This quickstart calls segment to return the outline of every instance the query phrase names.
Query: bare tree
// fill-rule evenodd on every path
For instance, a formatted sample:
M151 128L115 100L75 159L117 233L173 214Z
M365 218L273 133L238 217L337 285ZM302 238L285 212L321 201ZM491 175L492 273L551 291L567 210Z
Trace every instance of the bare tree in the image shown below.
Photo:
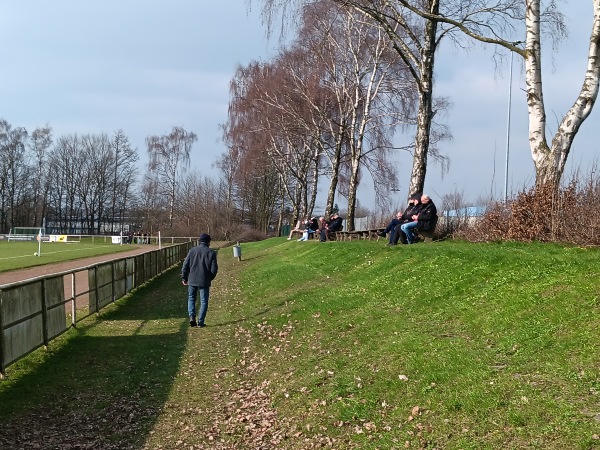
M83 221L83 212L80 199L81 185L85 179L84 162L85 154L82 150L81 138L76 135L69 135L59 137L49 156L50 164L49 169L51 188L49 194L49 207L51 211L51 218L53 222L58 224L61 232L74 233L78 224Z
M270 185L282 187L293 205L296 217L307 215L310 209L308 204L309 186L316 190L315 172L310 170L316 163L315 151L311 144L315 137L306 127L306 106L290 81L290 73L281 61L295 58L295 54L287 53L274 64L264 64L254 63L246 68L239 68L232 82L229 121L225 127L226 133L224 138L230 148L244 162L238 167L245 172L249 166L257 168L260 163L262 177L270 176L273 171L277 172L279 181ZM242 175L240 179L251 180Z
M46 213L48 191L50 186L48 182L48 173L47 154L52 143L52 129L47 125L44 127L35 129L31 134L29 142L29 147L34 157L34 175L32 185L32 192L33 224L41 226Z
M137 150L131 147L129 140L123 130L118 130L114 135L111 143L113 162L114 163L111 201L111 221L113 224L118 221L121 225L120 231L123 231L122 226L125 218L124 215L127 208L127 201L131 193L137 172L136 164L139 158Z
M173 127L170 134L159 136L150 136L146 138L148 154L150 158L148 166L149 171L156 174L155 180L157 184L158 192L163 195L168 199L169 211L168 224L171 229L173 225L178 177L189 165L189 157L192 146L197 139L196 134L187 131L181 127Z
M348 197L348 228L352 229L358 200L356 195L363 171L368 169L373 179L378 201L385 201L389 196L389 188L398 184L395 167L389 162L390 152L393 148L391 140L396 130L413 124L411 115L415 102L415 93L403 63L390 48L385 35L381 30L365 22L363 15L351 10L344 10L332 2L320 0L304 7L296 45L314 60L304 64L321 67L320 77L321 91L320 102L306 101L313 108L313 117L319 117L320 137L321 152L329 163L328 175L330 179L326 210L331 213L337 192Z
M87 156L83 162L82 182L78 184L80 188L80 198L84 211L84 217L88 225L88 234L99 234L103 231L115 234L114 223L110 215L114 161L114 157L111 139L105 134L98 135L84 135L81 140L83 151Z
M409 124L414 98L402 60L391 49L384 32L364 21L364 15L341 9L332 3L322 0L303 8L298 37L272 64L254 64L239 71L232 85L229 136L234 141L244 139L244 145L237 146L247 152L252 148L265 154L278 172L294 211L293 220L311 213L315 203L320 162L324 155L329 163L330 185L326 211L332 211L336 192L345 193L349 199L348 226L352 230L361 170L370 170L376 185L397 185L395 171L386 154L392 149L391 139L397 127ZM340 172L348 174L339 190Z
M347 119L347 132L348 162L346 166L348 174L348 229L352 231L357 203L357 191L360 179L361 170L366 169L370 171L380 195L391 187L397 185L395 171L389 161L389 151L392 147L391 139L398 127L406 127L411 124L412 111L415 104L415 91L409 77L405 64L391 48L388 38L382 30L365 21L363 15L351 10L344 11L337 7L332 9L338 16L334 22L338 28L338 33L332 33L329 38L331 47L337 47L334 67L338 76L338 85L331 88L339 91L337 97L346 97L343 101L347 107L342 113Z
M142 182L135 215L136 220L142 229L134 231L143 231L152 234L155 230L159 230L164 225L168 223L167 212L169 210L167 198L161 194L155 172L148 172Z
M330 0L346 8L357 10L368 17L387 34L390 44L402 60L412 77L418 92L418 105L416 133L414 145L413 166L409 188L409 194L423 191L429 153L444 162L445 158L440 155L435 147L435 139L448 137L448 133L444 130L440 133L432 133L433 120L436 113L436 105L433 94L433 80L435 55L440 39L451 30L440 29L438 22L424 19L406 9L396 1L348 0ZM306 0L263 0L265 17L269 25L276 10L282 10L285 18L296 6L312 3ZM439 0L423 0L419 3L433 13L438 13L440 6Z
M0 119L0 229L7 233L13 225L18 222L18 217L21 212L18 207L24 201L24 194L23 189L30 184L27 181L27 170L24 152L28 135L25 128L19 127L13 128L5 119Z
M178 189L178 196L177 215L178 219L173 227L188 236L198 235L200 229L209 233L212 232L214 223L213 219L214 215L214 191L209 180L204 179L197 173L190 172L182 176Z

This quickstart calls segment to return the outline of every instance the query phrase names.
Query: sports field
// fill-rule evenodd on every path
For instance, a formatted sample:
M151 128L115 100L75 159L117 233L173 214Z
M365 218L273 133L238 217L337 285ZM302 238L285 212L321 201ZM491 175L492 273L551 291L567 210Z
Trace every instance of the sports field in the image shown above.
M38 250L38 241L12 242L0 240L0 272L3 272L41 265L50 264L102 255L130 250L139 247L136 245L123 245L113 244L109 241L102 239L96 239L95 242L82 240L81 242L73 243L49 242L41 242L41 253L37 257Z

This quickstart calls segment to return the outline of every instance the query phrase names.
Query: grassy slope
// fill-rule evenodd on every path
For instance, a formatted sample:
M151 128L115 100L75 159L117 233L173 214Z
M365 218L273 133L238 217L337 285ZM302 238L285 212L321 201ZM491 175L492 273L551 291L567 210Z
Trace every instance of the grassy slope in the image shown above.
M243 274L243 285L251 304L264 301L266 323L276 330L287 329L290 343L272 347L268 366L280 374L269 378L286 381L272 384L277 407L295 416L313 431L325 426L324 434L335 434L331 427L336 423L341 437L352 435L359 448L396 448L406 444L454 448L586 448L598 442L594 437L600 430L598 330L600 326L598 290L598 251L547 245L446 243L409 247L381 248L381 243L359 242L300 246L283 242L274 247L267 243L257 245L256 259Z
M340 449L445 448L455 449L540 448L598 448L600 429L600 378L598 272L598 251L539 244L470 244L451 242L386 249L381 242L299 243L278 239L243 246L243 262L236 261L225 248L219 255L221 268L206 329L186 329L185 301L176 270L94 320L76 335L65 336L63 346L45 354L37 354L10 368L11 378L0 384L0 416L10 420L0 440L34 420L26 409L41 403L47 429L53 429L49 416L69 422L61 407L64 392L77 393L76 423L107 421L96 434L93 425L80 441L129 442L129 448L263 448L304 449L322 445ZM91 367L95 376L64 378L64 372L88 374ZM118 432L127 423L131 433Z

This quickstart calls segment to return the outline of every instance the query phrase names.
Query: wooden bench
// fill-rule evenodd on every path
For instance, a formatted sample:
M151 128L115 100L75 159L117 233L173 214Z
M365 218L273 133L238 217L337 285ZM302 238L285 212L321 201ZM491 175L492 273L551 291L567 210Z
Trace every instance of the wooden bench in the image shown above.
M343 239L346 240L352 241L354 239L365 239L365 235L366 231L362 230L356 230L354 231L349 231L343 232Z
M342 241L349 240L349 241L362 239L367 240L375 239L379 241L380 237L378 233L383 232L386 228L374 228L376 229L361 230L329 232L332 239L332 241L334 237L336 241Z
M413 229L414 233L417 234L422 242L433 242L433 241L435 237L435 229L431 230L425 230ZM376 230L379 232L383 232L386 230L383 228ZM379 239L379 235L377 235L378 240Z
M383 227L381 228L377 228L368 230L369 234L369 241L372 237L376 238L377 241L381 238L380 233L384 233L385 232L385 228Z
M423 241L424 242L433 242L433 241L435 237L435 229L431 230L424 230L414 229L415 233L419 235L419 236Z
M344 231L328 232L328 239L332 241L348 241L364 239L365 240L369 240L374 239L378 241L381 237L379 233L383 233L386 229L382 227L383 228L375 228L366 230ZM423 230L415 229L414 231L423 242L432 242L435 238L435 230ZM309 239L314 238L319 239L319 231L309 234Z

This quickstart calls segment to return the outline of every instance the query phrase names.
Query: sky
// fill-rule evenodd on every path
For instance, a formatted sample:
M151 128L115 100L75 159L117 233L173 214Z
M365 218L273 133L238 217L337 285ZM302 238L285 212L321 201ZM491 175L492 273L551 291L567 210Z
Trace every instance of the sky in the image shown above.
M146 159L146 136L167 134L175 125L197 134L199 139L191 151L191 167L203 176L217 176L214 164L226 150L220 139L219 125L226 122L229 97L228 85L237 67L255 61L269 61L277 52L277 36L267 39L260 13L261 0L253 0L249 10L246 0L106 0L102 2L86 2L79 0L0 0L0 42L4 42L0 74L0 116L14 127L23 126L30 132L47 124L52 127L54 135L113 133L121 128L141 154L140 171ZM506 176L509 194L534 183L534 170L528 145L527 120L522 62L515 57L513 65L509 159L509 171L505 176L509 82L509 57L498 73L492 60L492 50L478 47L466 52L443 44L437 56L435 95L448 97L453 106L443 119L453 133L453 140L440 144L440 151L450 159L449 171L443 174L440 166L430 161L424 190L438 203L446 193L460 192L471 204L491 194L502 198ZM593 14L591 2L571 1L565 9L570 35L552 55L549 44L543 58L545 95L550 140L558 122L573 103L582 84ZM567 170L577 167L585 168L595 160L598 146L596 136L600 120L597 106L576 137ZM399 175L398 191L393 193L400 204L406 199L412 160L410 154L402 153L396 159ZM360 205L375 209L373 192L367 177L359 192Z

